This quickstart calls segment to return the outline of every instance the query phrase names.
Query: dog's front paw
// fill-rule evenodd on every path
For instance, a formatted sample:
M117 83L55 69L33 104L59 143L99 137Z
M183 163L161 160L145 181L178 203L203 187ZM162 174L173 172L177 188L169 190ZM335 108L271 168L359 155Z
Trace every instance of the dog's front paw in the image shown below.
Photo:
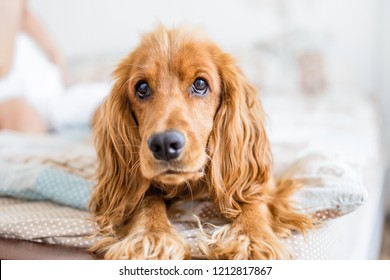
M251 260L266 259L289 259L292 257L288 249L278 240L274 234L261 231L262 230L251 232L246 232L239 227L229 224L215 229L207 238L203 238L201 249L209 259Z
M145 260L162 260L185 259L190 259L190 248L177 233L172 231L170 232L146 232L129 235L110 246L104 255L104 259L110 259Z

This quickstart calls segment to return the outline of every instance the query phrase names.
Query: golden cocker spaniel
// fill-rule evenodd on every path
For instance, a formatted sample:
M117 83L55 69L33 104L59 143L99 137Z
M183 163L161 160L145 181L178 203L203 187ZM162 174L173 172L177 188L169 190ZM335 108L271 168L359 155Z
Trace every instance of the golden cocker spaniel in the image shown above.
M101 239L90 250L107 259L186 259L190 257L189 246L172 226L167 216L167 202L177 199L194 199L207 197L214 202L217 209L231 223L216 230L203 247L207 257L213 259L278 259L291 257L289 250L280 240L295 231L304 232L313 226L311 220L293 209L290 202L290 196L297 187L289 180L275 184L271 179L272 159L268 140L264 127L264 113L254 88L248 82L231 57L214 44L183 29L168 30L159 26L155 31L144 36L139 46L120 63L115 72L116 81L109 96L99 109L94 120L94 133L98 159L97 184L90 204L100 229Z

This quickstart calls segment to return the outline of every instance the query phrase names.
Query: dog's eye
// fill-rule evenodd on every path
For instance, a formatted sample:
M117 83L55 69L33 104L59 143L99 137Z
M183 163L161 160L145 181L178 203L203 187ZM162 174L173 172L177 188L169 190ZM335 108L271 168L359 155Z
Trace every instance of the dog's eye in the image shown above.
M143 82L139 82L136 87L136 93L138 97L138 98L143 99L147 98L150 94L150 88L148 84L146 82L142 81Z
M203 96L207 94L208 92L208 85L206 81L200 78L199 78L195 80L195 81L192 85L192 94Z

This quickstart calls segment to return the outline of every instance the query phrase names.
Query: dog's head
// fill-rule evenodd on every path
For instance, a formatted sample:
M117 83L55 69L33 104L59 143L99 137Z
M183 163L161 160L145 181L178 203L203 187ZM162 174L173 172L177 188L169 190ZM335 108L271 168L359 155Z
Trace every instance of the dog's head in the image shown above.
M249 85L232 58L211 42L193 35L182 29L167 30L161 27L145 36L138 47L123 60L115 71L116 82L111 93L101 108L95 122L95 135L97 151L99 159L98 184L92 200L92 207L100 214L115 211L131 213L134 208L153 182L167 193L176 193L178 186L189 185L200 179L207 183L205 191L209 191L216 199L222 211L233 215L239 207L237 200L247 200L258 191L257 187L269 179L271 157L267 138L263 126L263 112L253 87Z
M213 125L213 120L221 99L221 84L215 48L205 41L201 42L190 37L181 30L169 31L160 29L155 32L146 36L136 50L127 57L117 71L117 75L127 77L126 95L131 115L139 133L139 149L140 169L143 176L148 179L153 180L164 185L179 185L185 182L196 180L203 176L208 154L206 147Z

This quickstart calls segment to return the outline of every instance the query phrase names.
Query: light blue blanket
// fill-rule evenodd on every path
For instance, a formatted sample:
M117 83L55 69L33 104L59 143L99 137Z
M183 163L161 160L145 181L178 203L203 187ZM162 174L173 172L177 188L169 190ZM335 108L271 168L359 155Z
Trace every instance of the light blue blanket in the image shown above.
M31 200L47 200L72 207L86 210L87 208L94 183L74 175L58 169L42 165L38 166L32 166L8 163L6 164L0 164L0 195L9 196Z

